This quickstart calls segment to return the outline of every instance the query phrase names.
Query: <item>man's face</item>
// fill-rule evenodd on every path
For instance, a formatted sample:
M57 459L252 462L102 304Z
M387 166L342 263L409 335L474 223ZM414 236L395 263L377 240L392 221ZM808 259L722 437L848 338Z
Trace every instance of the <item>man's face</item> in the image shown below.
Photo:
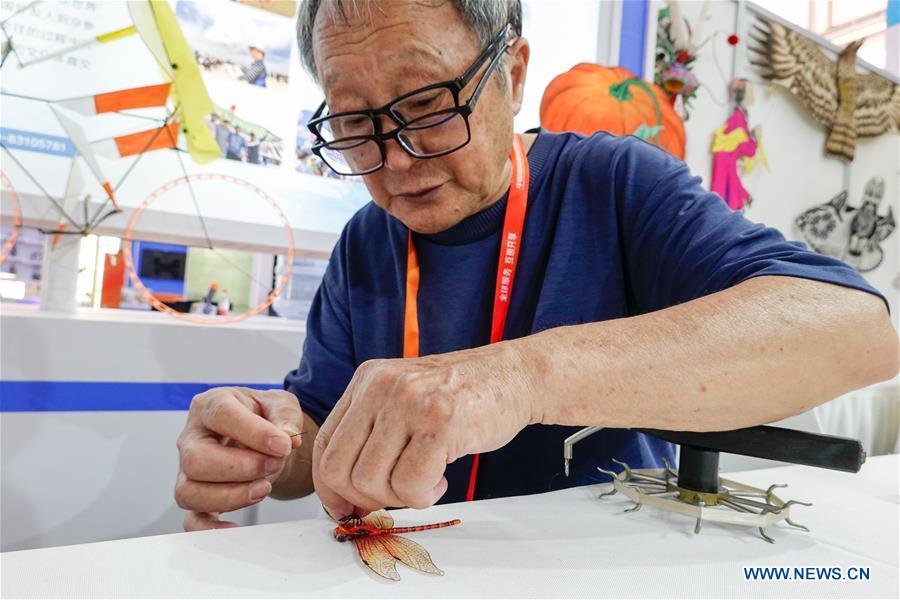
M328 2L322 4L316 19L314 37L316 63L330 113L377 108L412 90L460 76L481 52L482 46L449 0L436 6L414 0L383 1L371 7L370 14L358 17L348 9L349 25ZM520 40L509 50L508 67L501 64L490 79L469 119L472 140L465 147L446 156L420 160L409 155L394 140L386 142L385 167L363 178L374 202L417 232L432 233L445 230L497 200L508 188L510 168L507 158L511 149L513 117L519 110L528 56L527 42ZM460 95L461 103L469 100L488 62ZM511 73L507 86L500 83L501 72L504 68ZM382 131L391 131L397 124L387 120L382 122Z
M250 50L250 54L253 61L258 61L262 59L263 55L259 50L255 48L251 48Z

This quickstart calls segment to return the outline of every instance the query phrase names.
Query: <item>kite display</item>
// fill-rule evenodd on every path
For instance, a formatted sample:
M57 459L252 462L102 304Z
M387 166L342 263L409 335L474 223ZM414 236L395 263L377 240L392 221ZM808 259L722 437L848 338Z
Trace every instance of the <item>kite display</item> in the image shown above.
M861 272L867 272L875 269L883 262L884 252L880 244L895 230L895 223L891 206L884 215L879 214L879 206L884 196L885 184L881 177L873 177L866 184L861 204L857 207L847 205L847 191L842 191L827 202L809 209L796 218L795 223L803 238L814 251L842 260Z
M713 157L712 166L711 190L722 198L733 211L742 211L752 203L752 197L742 184L738 170L739 165L745 174L749 173L759 161L768 168L768 163L762 145L758 128L751 130L748 124L748 114L745 104L749 103L749 84L744 80L735 80L730 87L734 105L732 113L726 122L715 131L711 149Z
M12 252L20 233L22 226L22 215L17 193L8 179L0 170L0 183L2 181L3 199L8 201L11 206L12 217L10 230L6 238L0 242L0 263L1 265Z
M667 3L658 13L654 82L666 92L670 104L674 107L680 98L681 113L685 120L689 117L690 103L696 96L700 83L692 69L697 58L697 48L691 42L693 33L688 22L682 17L679 5L674 0Z
M200 166L222 157L225 152L217 139L217 118L222 116L261 141L254 149L262 157L261 147L269 138L265 129L213 104L194 53L169 2L153 0L131 0L119 6L113 16L103 11L104 22L95 3L55 4L36 0L15 8L0 21L2 37L2 67L6 75L2 92L4 102L14 103L24 130L12 129L5 118L0 147L19 177L26 178L52 206L51 224L43 233L53 234L53 248L62 235L85 236L94 233L111 217L122 213L121 188L145 156L164 152L173 157L191 201L203 235L194 242L268 293L256 307L225 319L209 319L202 322L216 325L246 318L267 309L289 278L292 266L288 264L277 283L258 278L217 249L194 189L195 184L215 176L188 174L185 158ZM65 94L63 85L53 87L53 98L37 97L33 78L12 76L32 68L53 74L60 70L88 69L92 62L77 52L92 49L107 62L119 47L125 55L143 59L142 68L135 67L125 78L131 84L90 94L82 85L77 93ZM227 175L216 179L229 185L228 198L239 196L265 201L274 208L276 220L285 232L288 260L293 256L293 237L285 216L275 201L257 186ZM133 211L124 236L127 241L137 240L131 234L154 235L162 232L134 227L147 204L178 185L170 180ZM42 104L47 124L56 123L43 131L26 131L25 109L33 113ZM89 196L78 162L87 168L84 174L99 183L100 200L93 209ZM18 200L8 179L14 177L8 170L3 174L4 200ZM64 193L55 192L49 182L68 172ZM190 318L167 308L146 289L153 306L177 317ZM110 160L121 174L109 178ZM15 242L15 230L4 243L5 248ZM85 35L94 28L105 33ZM34 160L35 153L41 154L40 163ZM46 22L47 30L35 26ZM86 76L79 83L92 81ZM101 30L98 21L107 23ZM24 83L24 91L15 85Z
M877 74L860 74L856 72L856 54L863 41L859 40L850 43L835 62L826 57L814 41L773 21L760 20L750 35L757 45L749 49L757 56L751 63L760 67L763 76L794 94L816 120L829 130L825 146L826 154L848 161L853 161L857 137L869 137L881 135L900 126L900 86Z
M222 156L221 151L206 121L206 116L213 111L213 105L200 76L199 68L168 3L133 0L126 5L133 25L87 38L29 59L19 56L14 38L6 29L6 23L25 9L8 16L0 25L5 37L4 64L10 55L15 56L19 68L27 68L94 45L107 45L135 35L139 36L155 60L166 81L165 83L58 100L25 97L3 90L4 96L45 102L74 148L74 156L80 157L106 193L105 202L96 213L81 220L71 213L82 185L72 167L65 195L61 200L44 193L59 212L59 226L53 231L58 235L63 233L87 235L106 219L121 212L115 193L125 180L110 183L97 159L97 155L112 158L134 157L135 165L145 152L163 149L178 149L180 135L192 160L202 165ZM88 133L73 117L89 118L109 114L129 116L128 110L154 108L166 110L170 98L174 107L154 128L90 142ZM45 189L16 156L13 136L0 144L7 154L39 188ZM102 212L111 203L111 211ZM26 8L39 4L33 1Z

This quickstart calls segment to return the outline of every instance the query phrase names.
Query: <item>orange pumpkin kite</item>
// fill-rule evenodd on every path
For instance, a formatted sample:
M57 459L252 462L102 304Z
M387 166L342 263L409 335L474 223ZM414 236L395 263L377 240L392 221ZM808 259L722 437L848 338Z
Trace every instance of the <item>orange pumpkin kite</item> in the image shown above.
M616 135L636 135L666 150L680 159L685 159L685 134L683 122L672 107L664 91L654 84L644 82L627 69L620 67L609 67L588 63L581 63L553 79L544 92L540 109L541 126L551 131L572 131L587 134L603 131Z

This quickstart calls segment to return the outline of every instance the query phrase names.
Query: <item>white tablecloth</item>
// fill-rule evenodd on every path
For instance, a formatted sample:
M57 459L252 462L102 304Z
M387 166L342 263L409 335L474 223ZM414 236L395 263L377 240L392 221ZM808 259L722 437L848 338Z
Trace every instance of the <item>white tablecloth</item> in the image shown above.
M228 530L169 535L0 554L3 597L210 597L284 596L301 597L517 597L567 596L642 597L898 597L898 458L894 455L871 459L857 475L799 467L757 470L731 477L762 488L774 482L791 484L780 496L814 502L814 507L795 507L793 519L812 528L809 534L780 525L769 530L778 543L769 545L748 528L708 524L695 536L691 519L645 507L637 513L622 513L631 504L620 495L600 500L596 496L607 486L593 486L538 495L440 506L424 511L401 510L393 514L398 525L462 518L461 526L409 535L426 547L445 576L427 576L399 565L402 581L394 583L377 578L361 565L351 544L334 542L328 521L316 519ZM744 566L792 566L869 568L868 581L745 581Z

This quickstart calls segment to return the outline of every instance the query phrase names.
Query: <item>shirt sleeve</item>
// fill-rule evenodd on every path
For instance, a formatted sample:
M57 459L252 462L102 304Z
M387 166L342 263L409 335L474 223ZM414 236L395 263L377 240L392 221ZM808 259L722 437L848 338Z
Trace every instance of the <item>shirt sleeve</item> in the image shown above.
M264 70L264 66L261 63L255 62L248 67L241 67L243 74L243 78L247 81L252 83L261 75Z
M356 369L356 361L346 294L346 287L342 284L339 243L329 263L322 281L312 303L307 320L306 335L298 368L287 374L284 381L284 389L295 394L299 399L302 410L320 427L344 391Z
M850 266L836 259L810 251L802 242L787 241L778 230L750 221L740 213L731 211L720 197L702 188L700 178L692 175L684 163L651 145L636 139L629 139L620 150L613 164L624 257L635 310L638 314L662 309L722 290L758 276L789 276L830 283L869 292L887 301ZM770 201L785 201L773 197Z

